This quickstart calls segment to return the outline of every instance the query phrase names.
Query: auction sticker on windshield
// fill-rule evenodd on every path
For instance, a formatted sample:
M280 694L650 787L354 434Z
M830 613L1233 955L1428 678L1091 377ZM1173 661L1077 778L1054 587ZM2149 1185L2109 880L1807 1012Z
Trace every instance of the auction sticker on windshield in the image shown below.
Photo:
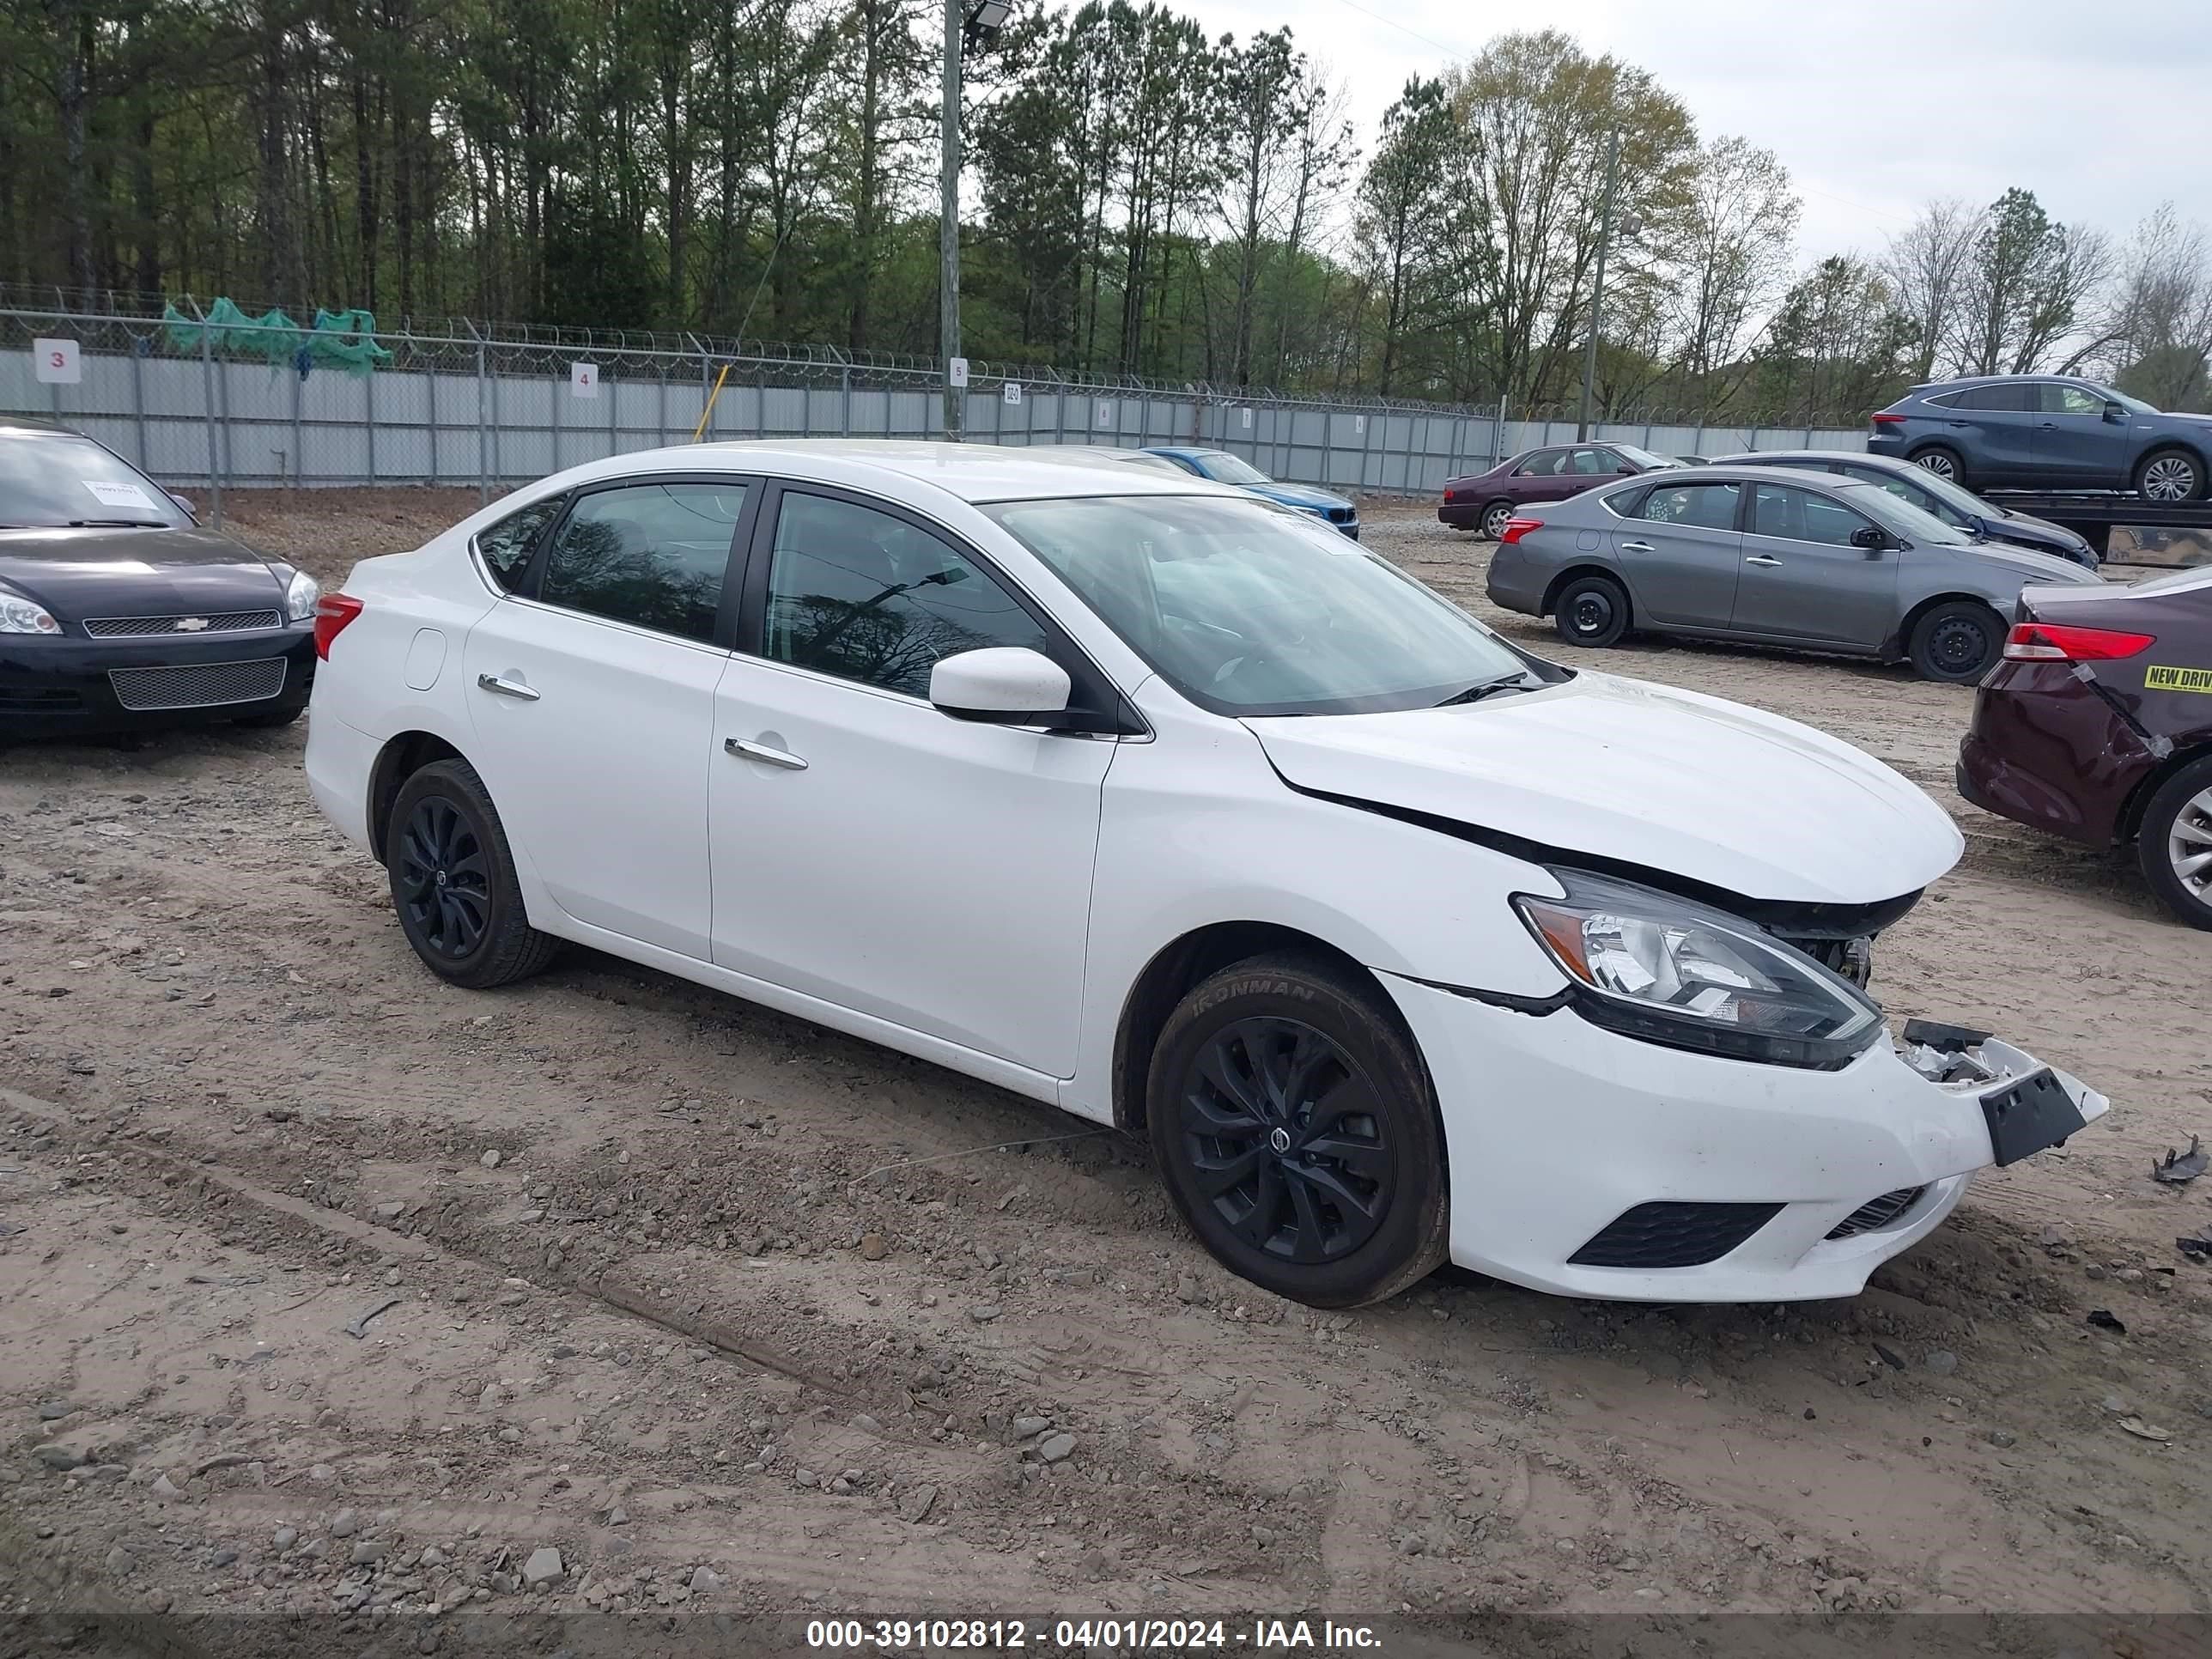
M2212 693L2212 668L2152 665L2146 670L2146 689Z
M101 504L111 507L129 508L149 513L155 511L155 504L139 487L131 483L94 480L82 480L85 487Z

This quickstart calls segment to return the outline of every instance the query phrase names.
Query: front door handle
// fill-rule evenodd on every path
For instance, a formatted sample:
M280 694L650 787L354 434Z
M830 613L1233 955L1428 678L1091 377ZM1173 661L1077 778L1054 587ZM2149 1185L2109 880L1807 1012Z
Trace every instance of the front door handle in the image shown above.
M1762 555L1747 556L1744 562L1747 564L1766 567L1778 567L1784 562L1779 559Z
M809 763L797 755L767 744L732 737L725 740L725 751L736 757L758 761L775 767L798 771L807 769Z
M1640 540L1623 542L1620 545L1622 551L1650 552L1654 550L1651 544Z
M487 672L478 674L477 682L480 690L523 701L533 702L540 699L540 692L522 682Z

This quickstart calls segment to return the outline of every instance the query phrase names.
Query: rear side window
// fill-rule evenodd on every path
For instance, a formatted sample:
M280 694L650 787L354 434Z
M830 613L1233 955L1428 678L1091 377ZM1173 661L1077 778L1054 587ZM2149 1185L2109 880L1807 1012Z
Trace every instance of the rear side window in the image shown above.
M2007 383L1971 388L1959 394L1954 406L1962 409L1981 411L2030 412L2039 408L2038 390L2033 384Z
M1959 392L1952 392L1929 396L1922 400L1926 404L1936 407L1950 408L1959 406L1960 399L1964 394Z
M1741 485L1733 481L1692 483L1663 483L1654 487L1630 517L1679 526L1723 531L1734 529Z
M581 496L556 533L538 596L547 604L691 640L712 642L737 523L745 501L744 484L657 483L623 486Z
M1553 450L1537 452L1515 469L1511 477L1550 477L1558 475L1565 452Z
M558 514L564 500L557 496L522 508L478 532L473 539L477 552L495 582L504 591L514 592L526 574L530 558L542 533Z

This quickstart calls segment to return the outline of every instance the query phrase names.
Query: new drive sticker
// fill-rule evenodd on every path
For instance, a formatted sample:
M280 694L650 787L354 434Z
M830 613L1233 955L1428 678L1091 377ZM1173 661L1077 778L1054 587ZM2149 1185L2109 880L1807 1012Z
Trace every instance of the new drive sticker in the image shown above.
M86 489L102 504L110 507L130 508L149 513L155 511L155 504L137 485L125 482L81 480Z
M2148 668L2146 673L2146 689L2197 692L2212 694L2212 668L2153 665Z

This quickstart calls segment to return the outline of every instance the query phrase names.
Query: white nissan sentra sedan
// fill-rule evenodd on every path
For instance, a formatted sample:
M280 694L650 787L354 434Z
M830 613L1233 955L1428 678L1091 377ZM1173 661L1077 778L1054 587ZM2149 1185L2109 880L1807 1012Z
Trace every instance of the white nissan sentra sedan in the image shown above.
M1176 1208L1223 1264L1283 1296L1334 1308L1387 1297L1448 1260L1527 1286L1595 1297L1717 1301L1840 1297L1943 1220L1977 1170L2051 1146L2107 1109L2103 1097L1984 1032L1916 1024L1895 1038L1863 987L1870 945L1963 850L1949 817L1907 781L1844 742L1748 707L1537 659L1322 524L1197 479L995 447L884 443L720 444L623 456L563 472L500 501L413 552L365 561L320 605L307 775L320 808L386 866L400 927L428 968L456 986L487 990L539 969L571 940L920 1056L1148 1139Z

